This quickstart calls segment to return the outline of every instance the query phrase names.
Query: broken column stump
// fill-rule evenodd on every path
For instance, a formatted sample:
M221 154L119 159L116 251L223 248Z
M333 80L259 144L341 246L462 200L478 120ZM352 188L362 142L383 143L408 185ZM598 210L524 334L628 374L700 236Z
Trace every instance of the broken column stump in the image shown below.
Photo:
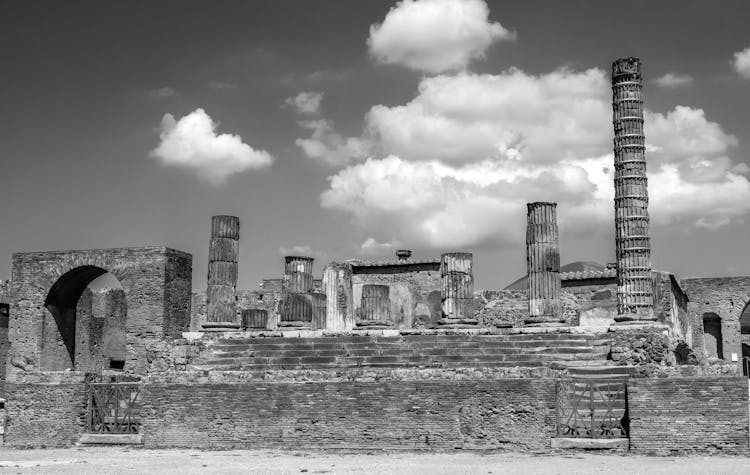
M313 278L312 271L314 258L304 256L285 256L285 270L282 289L282 305L279 328L312 329L313 313L313 303L311 295L313 288Z
M201 324L204 331L228 331L237 330L241 327L237 319L236 302L236 287L238 272L239 234L239 217L220 215L212 217L211 235L209 249L206 321Z
M362 293L360 311L360 317L356 323L356 329L365 329L388 328L394 327L391 321L391 313L390 288L388 285L376 284L366 284L362 286Z
M441 278L441 302L442 318L437 322L439 328L467 328L477 327L478 321L474 317L473 274L473 254L464 252L442 253L440 266Z
M527 203L527 228L526 232L527 270L529 316L524 323L530 326L559 326L563 323L560 296L561 289L560 262L557 221L556 216L556 203L542 202Z

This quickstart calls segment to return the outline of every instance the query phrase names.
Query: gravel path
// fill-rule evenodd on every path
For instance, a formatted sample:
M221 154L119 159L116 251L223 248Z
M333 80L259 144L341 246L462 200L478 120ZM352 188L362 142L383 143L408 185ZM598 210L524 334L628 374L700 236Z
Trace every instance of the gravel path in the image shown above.
M265 451L231 451L207 452L192 450L151 450L104 447L87 447L70 449L28 450L0 449L0 472L7 473L103 474L108 473L152 473L185 475L195 473L264 473L271 474L314 473L344 473L365 474L402 473L411 475L467 473L476 474L561 474L579 473L688 474L750 474L750 457L649 457L583 454L553 455L455 453L451 454L418 454L402 453L357 455L351 454L301 453Z

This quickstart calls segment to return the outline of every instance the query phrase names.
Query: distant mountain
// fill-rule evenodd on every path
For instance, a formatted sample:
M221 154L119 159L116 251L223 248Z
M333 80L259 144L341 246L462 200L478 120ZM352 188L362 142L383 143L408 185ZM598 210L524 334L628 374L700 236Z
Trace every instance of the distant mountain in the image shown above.
M605 269L605 266L592 261L577 261L560 267L560 272L562 272L600 271ZM505 290L523 290L527 289L527 276L523 276L506 287Z

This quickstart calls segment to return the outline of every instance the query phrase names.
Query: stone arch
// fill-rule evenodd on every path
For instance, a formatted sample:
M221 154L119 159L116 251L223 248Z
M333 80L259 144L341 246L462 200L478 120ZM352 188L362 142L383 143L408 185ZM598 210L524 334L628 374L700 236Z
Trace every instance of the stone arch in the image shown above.
M740 324L741 334L746 335L750 335L750 304L749 300L744 302L744 307L740 314Z
M147 349L159 339L179 337L189 327L192 263L190 254L163 247L139 247L72 251L13 253L12 279L14 290L9 323L10 352L6 373L8 381L13 381L19 372L64 370L72 366L75 359L75 332L72 327L74 319L64 313L75 306L80 295L90 282L108 271L119 281L124 294L127 317L123 329L127 358L123 366L136 373L144 373L148 366ZM58 348L53 353L51 344L45 343L50 326L54 329L53 336L61 328ZM63 363L52 363L49 358L55 352ZM45 325L45 320L51 320L50 325Z
M111 357L121 363L116 365L120 370L124 365L126 351L124 337L124 330L127 317L127 297L118 279L111 273L119 288L102 293L98 292L94 293L87 287L109 274L106 269L90 264L86 264L69 270L59 277L50 288L45 299L44 306L47 311L43 324L41 347L40 371L69 369L81 371L98 371L111 366L110 361Z
M720 316L713 312L707 312L703 314L702 318L704 334L704 346L708 357L723 359L722 321Z

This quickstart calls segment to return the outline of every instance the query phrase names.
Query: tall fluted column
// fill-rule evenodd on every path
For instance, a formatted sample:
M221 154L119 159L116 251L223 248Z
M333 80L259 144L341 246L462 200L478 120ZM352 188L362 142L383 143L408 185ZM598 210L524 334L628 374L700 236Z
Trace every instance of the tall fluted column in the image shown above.
M560 260L556 211L556 203L541 202L527 203L527 221L526 238L529 317L524 322L529 325L559 325L562 321L562 312L560 298L561 287L560 268Z
M239 218L234 216L212 216L211 236L209 250L207 297L207 310L206 321L201 325L205 331L220 331L237 330L240 326L237 316L235 295L238 272L239 232Z
M285 256L285 271L282 292L282 309L279 327L311 327L313 318L313 305L311 294L313 287L313 277L312 273L313 263L313 258L301 256Z
M442 317L437 323L442 326L475 326L478 322L474 317L473 274L473 254L464 252L442 253L440 266L441 278L441 287Z
M648 197L645 152L645 140L643 128L643 105L641 63L637 57L617 59L612 66L613 113L614 137L616 250L618 290L618 316L614 319L619 322L654 320L650 252Z

